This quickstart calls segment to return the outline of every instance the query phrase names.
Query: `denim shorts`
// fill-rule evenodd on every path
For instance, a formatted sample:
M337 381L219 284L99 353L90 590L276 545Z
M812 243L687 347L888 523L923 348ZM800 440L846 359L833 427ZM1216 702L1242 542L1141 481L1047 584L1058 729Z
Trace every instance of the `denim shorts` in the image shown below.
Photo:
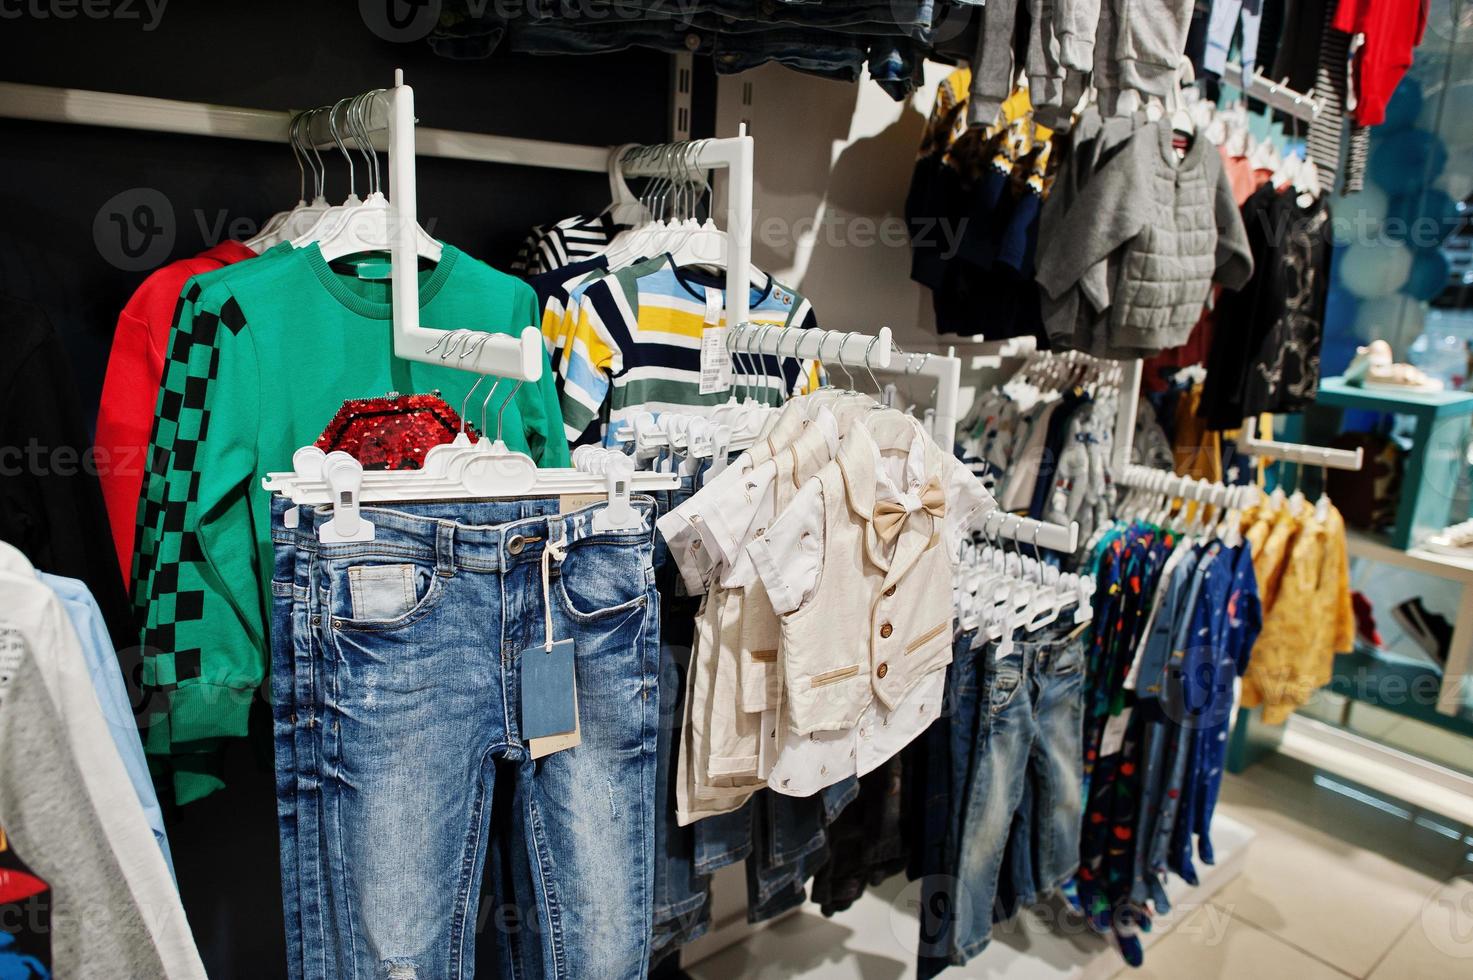
M474 969L481 881L494 827L509 840L496 879L514 884L521 932L505 944L521 976L642 978L647 970L651 929L659 645L652 531L599 533L590 525L594 507L559 516L557 499L364 508L376 531L373 542L328 545L316 541L312 508L301 508L295 536L283 524L284 507L272 507L277 555L273 592L273 715L291 975L469 977ZM549 614L555 639L573 638L581 745L533 761L522 734L520 691L523 652L541 652ZM549 555L547 591L543 589L543 551L549 540L563 545L561 560ZM635 506L651 518L651 500L635 497ZM293 589L282 588L290 565Z
M1021 635L1000 659L989 646L979 658L978 670L985 673L985 684L979 689L977 735L960 814L957 858L955 932L951 940L951 963L961 966L989 943L1001 876L1010 875L1004 893L1018 901L1031 900L1064 884L1078 867L1082 802L1081 791L1084 660L1089 631L1064 619L1034 634ZM1009 838L1026 852L1009 865Z

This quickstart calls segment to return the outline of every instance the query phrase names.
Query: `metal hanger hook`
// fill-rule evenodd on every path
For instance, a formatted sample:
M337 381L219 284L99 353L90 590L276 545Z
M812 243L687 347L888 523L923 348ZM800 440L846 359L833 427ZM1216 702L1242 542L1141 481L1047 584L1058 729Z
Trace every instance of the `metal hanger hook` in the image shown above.
M340 107L343 107L350 102L352 98L345 98L334 103L328 111L328 123L330 133L339 151L347 162L349 185L349 199L356 197L356 186L354 169L351 155L339 131L336 117Z
M865 349L863 363L864 368L869 375L873 384L874 384L877 395L882 393L883 387L878 381L871 367L871 351L881 338L877 335L871 339Z

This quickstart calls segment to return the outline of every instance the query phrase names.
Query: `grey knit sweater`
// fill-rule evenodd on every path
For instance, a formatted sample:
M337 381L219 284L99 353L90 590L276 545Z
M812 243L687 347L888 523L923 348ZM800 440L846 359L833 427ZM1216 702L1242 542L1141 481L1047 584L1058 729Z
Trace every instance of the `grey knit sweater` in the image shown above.
M1173 147L1170 118L1142 126L1083 186L1053 226L1054 232L1040 246L1037 267L1050 339L1060 346L1079 348L1106 357L1138 357L1183 344L1200 316L1213 281L1236 290L1251 277L1253 269L1245 228L1215 147L1199 134L1180 161ZM1101 262L1109 272L1108 293L1089 287L1091 276L1099 277ZM1083 302L1071 295L1084 288ZM1090 335L1079 336L1082 323Z

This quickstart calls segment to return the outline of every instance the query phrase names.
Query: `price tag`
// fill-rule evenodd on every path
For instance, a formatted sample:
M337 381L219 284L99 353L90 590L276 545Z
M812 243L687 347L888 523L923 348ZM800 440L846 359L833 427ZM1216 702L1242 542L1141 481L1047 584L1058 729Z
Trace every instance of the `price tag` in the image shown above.
M723 294L721 290L705 287L705 313L700 352L700 394L712 394L728 390L732 380L731 357L726 345L727 328L722 323Z
M573 732L578 724L575 697L574 642L571 638L554 642L550 650L540 644L522 650L520 659L522 671L522 736L529 740Z

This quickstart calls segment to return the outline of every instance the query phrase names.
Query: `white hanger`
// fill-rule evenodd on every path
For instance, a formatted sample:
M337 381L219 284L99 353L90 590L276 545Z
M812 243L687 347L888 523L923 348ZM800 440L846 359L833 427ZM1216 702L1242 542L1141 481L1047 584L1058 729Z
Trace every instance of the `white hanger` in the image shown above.
M363 203L356 195L352 158L339 132L336 118L339 108L351 102L352 98L345 98L323 110L327 113L328 127L333 140L347 163L349 179L349 192L342 205L328 207L322 211L311 226L294 236L292 240L293 247L301 248L319 240L330 232L348 214Z
M296 238L314 226L319 219L330 207L325 195L326 169L319 150L309 141L312 122L323 109L313 109L300 114L292 121L291 132L301 149L300 160L307 162L313 173L314 195L310 203L301 204L288 213L281 223L271 230L269 235L263 233L245 244L259 251ZM300 133L309 133L309 139L303 142Z
M616 148L609 156L608 168L611 202L606 211L614 223L621 225L632 226L648 219L649 213L642 202L631 192L623 176L621 162L625 154L636 148L639 145L630 143Z
M288 141L295 161L299 169L300 180L299 187L299 200L292 208L274 215L265 223L257 234L243 243L248 247L258 252L263 251L279 241L276 234L285 224L290 217L309 207L306 197L306 170L303 153L298 143L298 130L305 113L300 113L293 116L289 124ZM314 167L314 190L317 175Z
M366 148L365 154L370 190L362 204L343 214L339 222L318 239L318 246L325 260L331 262L350 255L372 252L387 252L392 248L394 231L390 228L391 217L388 199L379 189L377 155L371 151L367 125L363 116L366 108L380 92L374 91L351 99L345 115L347 125L361 148ZM437 263L442 255L442 246L415 224L416 255Z

